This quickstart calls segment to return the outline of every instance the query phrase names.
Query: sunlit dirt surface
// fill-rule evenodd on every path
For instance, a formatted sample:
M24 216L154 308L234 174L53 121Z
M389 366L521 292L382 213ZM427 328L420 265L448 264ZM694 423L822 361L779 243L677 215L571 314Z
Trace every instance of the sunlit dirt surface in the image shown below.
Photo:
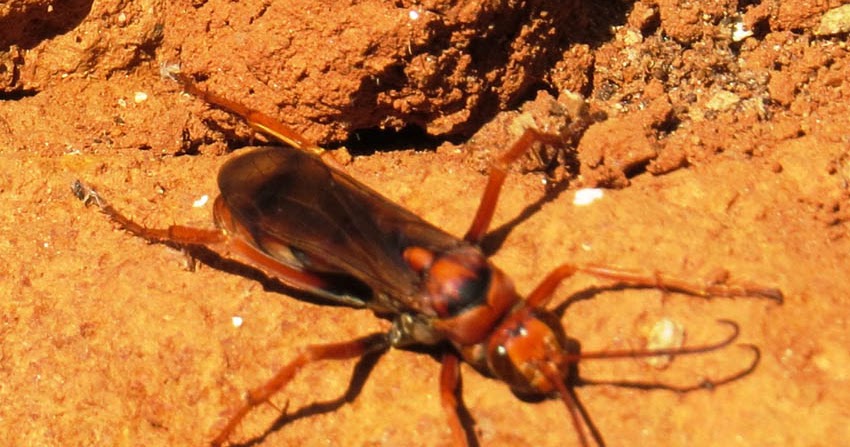
M425 5L365 1L339 11L313 2L75 2L63 20L45 20L42 1L20 2L0 20L41 24L47 31L32 35L32 27L4 28L0 122L0 437L5 445L73 446L78 445L203 446L243 390L262 384L305 344L348 340L389 326L367 311L320 305L264 289L260 282L200 264L191 272L186 254L130 236L71 195L70 184L78 178L92 184L119 209L148 226L210 225L217 169L236 148L263 143L236 120L187 95L159 73L162 64L178 62L204 86L284 120L316 140L338 147L363 129L414 124L445 140L393 138L395 150L339 158L351 175L453 234L464 234L486 180L486 161L517 139L517 122L533 121L577 142L558 155L566 167L530 172L518 170L507 180L487 245L494 263L509 273L524 294L561 262L600 263L656 271L699 281L724 279L775 286L785 293L785 304L750 298L706 300L663 291L613 288L604 281L577 275L556 292L555 304L580 296L563 314L564 327L588 351L644 347L652 326L666 317L685 328L686 344L711 342L729 333L716 319L735 320L741 327L740 344L758 345L763 358L753 374L716 389L681 394L603 386L579 388L578 393L609 446L805 446L850 444L850 337L847 271L850 266L850 149L847 32L823 32L821 18L833 5L786 6L792 2L711 2L711 7L671 1L608 2L561 15L548 12L563 2L529 2L528 11L508 1L499 7L523 11L517 24L498 20L486 2L470 2L466 9L436 0ZM451 442L438 394L439 361L420 352L391 351L356 376L365 381L356 398L276 425L281 413L298 416L313 404L339 400L351 384L356 361L309 365L271 404L253 411L230 440L250 445L447 446ZM504 385L463 366L463 396L480 446L579 445L567 412L558 399L522 402ZM750 365L753 351L735 345L706 355L678 357L663 371L638 360L584 362L582 376L691 384L736 373ZM512 32L484 38L486 45L504 45L500 64L482 64L474 42L489 22ZM573 203L578 189L604 186L602 198L584 207ZM588 98L587 116L566 126L575 99L567 90ZM535 39L562 22L584 30ZM370 69L381 75L375 90L364 89ZM559 48L540 57L534 44ZM392 30L379 37L365 27Z

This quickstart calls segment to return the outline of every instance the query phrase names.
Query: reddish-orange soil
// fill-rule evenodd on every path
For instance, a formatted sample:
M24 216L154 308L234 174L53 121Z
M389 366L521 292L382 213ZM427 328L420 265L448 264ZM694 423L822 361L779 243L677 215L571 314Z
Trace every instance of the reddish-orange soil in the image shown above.
M272 115L338 152L350 174L454 234L464 234L486 180L486 160L508 147L528 123L562 136L564 144L540 149L510 176L495 216L494 260L525 294L561 262L605 263L703 280L723 277L781 288L785 305L749 298L705 300L654 290L620 290L584 275L568 281L557 291L557 302L599 286L603 290L567 308L562 323L586 350L641 348L652 325L666 316L684 327L688 345L715 340L727 332L714 320L731 318L741 326L740 342L760 347L762 361L750 376L715 389L682 394L601 386L577 391L610 446L809 446L850 444L850 279L850 60L846 6L839 1L672 1L357 1L18 0L0 6L0 436L0 444L14 446L201 446L210 440L220 416L246 389L263 383L304 344L347 340L389 326L369 312L315 304L263 289L260 282L203 265L191 272L182 253L132 237L70 194L75 178L95 185L116 207L149 226L209 225L217 169L234 149L265 142L238 120L193 98L160 74L163 66L177 64L204 87ZM438 395L439 362L421 353L395 350L377 360L356 400L274 427L281 408L292 415L314 403L339 399L350 384L355 361L310 365L273 403L253 411L231 440L252 445L445 446L451 443ZM463 366L463 396L481 446L579 444L560 400L520 401L506 386ZM583 376L692 383L737 372L751 361L750 350L734 346L711 354L678 358L664 371L638 360L582 362ZM588 206L573 205L577 189L604 186L604 197Z

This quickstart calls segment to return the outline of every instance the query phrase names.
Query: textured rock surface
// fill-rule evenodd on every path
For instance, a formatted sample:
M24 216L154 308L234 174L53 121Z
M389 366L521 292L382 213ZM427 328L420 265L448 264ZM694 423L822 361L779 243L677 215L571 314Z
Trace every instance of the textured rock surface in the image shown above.
M210 224L210 205L192 207L202 195L216 196L215 173L231 150L265 141L236 119L202 104L159 75L162 64L179 64L204 87L279 118L324 145L350 148L349 173L454 234L464 233L485 183L486 161L508 147L528 123L562 135L563 145L538 148L509 178L486 247L498 250L493 259L526 293L561 261L608 263L695 278L733 278L779 286L787 296L784 307L749 298L706 301L658 291L606 289L568 308L563 325L588 350L640 348L656 322L666 318L684 327L687 345L721 337L720 317L739 322L742 342L760 346L763 361L752 375L733 384L685 395L592 386L578 391L609 445L850 445L846 414L850 376L847 267L850 263L850 178L847 34L815 36L821 17L841 2L579 2L549 1L357 1L294 1L18 0L0 4L0 334L0 434L7 445L204 445L221 415L245 389L261 384L304 344L344 340L388 326L368 312L317 305L267 290L253 280L204 266L189 273L183 254L130 237L70 195L69 183L77 177L95 184L116 206L148 225ZM441 446L451 444L437 393L439 363L421 353L393 351L376 363L356 400L273 428L279 410L263 406L248 418L233 439L262 445ZM503 385L464 367L463 395L482 446L578 444L561 401L522 402ZM640 361L584 362L580 369L586 377L696 382L739 370L749 364L748 350L732 347L710 355L677 358L662 372ZM351 380L352 361L311 366L272 402L291 415L341 396ZM616 187L588 207L573 205L574 192L584 186ZM579 276L557 291L557 302L606 283Z

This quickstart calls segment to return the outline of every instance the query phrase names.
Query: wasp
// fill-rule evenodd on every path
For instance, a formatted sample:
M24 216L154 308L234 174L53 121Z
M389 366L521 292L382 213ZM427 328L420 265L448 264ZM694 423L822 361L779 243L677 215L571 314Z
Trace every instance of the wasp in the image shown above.
M218 174L219 195L213 204L214 229L174 225L164 229L147 228L116 210L93 189L78 181L71 188L86 204L93 203L122 229L153 242L210 250L221 257L248 266L293 289L351 307L366 308L392 320L390 329L347 341L306 346L265 384L247 392L242 402L233 409L211 444L217 446L227 443L242 419L255 407L266 402L288 384L305 365L325 360L351 359L393 348L433 347L441 353L440 396L455 447L466 446L473 435L467 433L458 412L459 361L506 384L518 395L556 396L562 400L582 446L605 443L574 391L576 385L601 383L579 377L576 366L581 360L704 353L727 346L739 336L737 323L719 320L731 333L720 342L663 349L580 352L575 341L567 337L556 312L547 308L558 285L579 272L630 287L655 288L701 297L759 296L782 303L782 294L778 289L743 283L690 281L655 272L644 272L603 265L564 263L552 271L525 297L520 296L509 277L488 259L480 245L488 230L509 166L538 142L552 142L558 138L530 127L492 166L479 206L465 235L461 239L429 223L346 174L325 151L273 118L197 86L187 75L175 73L185 91L243 118L250 126L292 147L262 147L238 154L223 164ZM604 382L641 388L663 388L682 392L725 384L753 372L760 358L758 347L747 345L754 353L750 366L727 377L683 387L641 382Z

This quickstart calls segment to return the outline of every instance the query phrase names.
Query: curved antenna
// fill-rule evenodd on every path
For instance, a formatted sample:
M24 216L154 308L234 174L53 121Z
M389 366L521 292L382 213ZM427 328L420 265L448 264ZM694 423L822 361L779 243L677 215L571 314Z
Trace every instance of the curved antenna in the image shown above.
M576 363L581 360L590 359L609 359L651 357L662 355L679 355L704 353L723 348L731 344L739 335L739 325L731 320L718 319L717 322L731 327L732 333L724 339L715 343L680 348L604 351L574 354L549 353L553 357L548 361L540 362L537 367L555 387L559 396L566 406L582 447L590 447L584 430L586 426L595 444L600 447L605 447L605 443L598 428L594 425L587 412L575 393L574 386L597 385L608 385L646 390L661 389L680 393L684 393L704 389L712 389L745 377L755 370L761 359L761 352L754 344L739 345L752 351L754 356L749 365L744 369L719 379L705 379L698 384L685 386L654 382L611 380L597 380L574 377L569 386L562 378L557 365L567 363Z
M729 326L732 330L732 333L724 339L716 343L675 348L648 349L640 350L614 350L590 352L560 354L556 360L566 363L577 363L582 360L597 359L640 358L662 356L671 356L704 353L716 350L727 346L737 339L740 331L739 325L733 321L724 319L717 319L718 323Z
M620 380L599 380L580 378L576 378L575 385L580 386L584 386L607 385L644 390L665 390L680 393L685 393L700 390L711 390L715 388L740 379L752 373L760 362L761 356L761 351L755 345L745 344L739 346L749 349L753 354L753 359L749 366L737 372L716 380L706 379L697 384L691 385L677 385L660 382L626 381Z

